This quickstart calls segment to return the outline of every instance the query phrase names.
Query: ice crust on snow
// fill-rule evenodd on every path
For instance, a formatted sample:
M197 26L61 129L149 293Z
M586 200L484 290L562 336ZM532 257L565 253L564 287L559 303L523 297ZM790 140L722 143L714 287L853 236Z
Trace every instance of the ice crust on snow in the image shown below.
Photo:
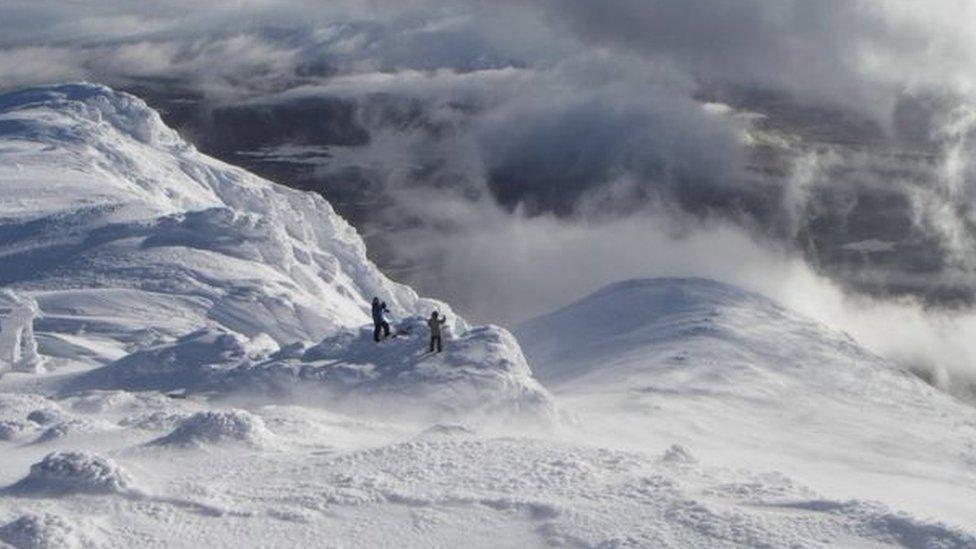
M315 469L327 487L315 486L300 494L280 495L283 501L303 501L312 496L333 509L391 502L414 509L441 509L468 505L481 506L530 521L541 536L540 545L598 547L794 547L841 546L971 547L976 537L951 526L893 512L883 505L860 500L842 501L819 498L815 492L780 475L708 470L691 463L679 468L664 466L638 453L566 445L549 441L463 437L434 437L345 454Z
M243 410L202 411L183 419L171 433L149 443L154 445L192 447L228 442L239 442L258 447L268 445L274 437L261 418Z
M85 546L82 540L73 524L60 516L48 513L24 515L0 527L0 541L18 549L73 549Z
M133 490L133 480L122 468L111 459L81 451L58 452L49 453L40 461L31 466L29 474L25 478L5 490L8 494L33 494L40 495L128 493Z

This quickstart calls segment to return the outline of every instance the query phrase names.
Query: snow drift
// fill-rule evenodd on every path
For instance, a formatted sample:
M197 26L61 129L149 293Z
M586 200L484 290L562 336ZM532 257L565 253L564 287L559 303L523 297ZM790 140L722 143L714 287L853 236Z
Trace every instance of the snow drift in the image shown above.
M700 460L702 453L726 456L729 464L750 463L809 478L815 474L820 484L848 497L875 497L925 516L932 508L955 508L961 524L972 518L964 503L972 494L972 473L976 444L976 411L864 349L848 336L784 308L762 296L721 283L700 279L632 280L612 285L557 311L526 322L515 331L537 375L566 407L590 418L606 417L614 419L591 427L593 438L638 445L667 440L689 448ZM930 479L923 489L904 476Z
M181 421L177 428L167 435L151 442L154 445L188 447L195 447L224 442L236 442L258 447L267 445L273 437L261 418L243 410L224 410L199 412Z
M93 545L89 540L85 540L77 531L73 524L59 516L48 513L24 515L0 527L0 540L18 549L74 549Z
M48 495L129 493L133 491L133 481L129 474L111 459L84 452L53 452L40 461L31 466L29 474L23 479L5 490L8 494L23 495Z
M74 84L28 90L0 96L0 260L0 282L36 306L31 321L37 334L27 338L52 365L83 363L98 370L68 382L67 390L104 389L144 390L257 391L251 383L280 392L310 378L342 398L341 390L405 395L406 400L453 412L484 407L551 408L548 394L534 381L515 340L499 327L472 329L444 303L418 297L412 289L387 279L367 258L363 241L321 196L280 186L196 152L139 99L95 84ZM359 331L370 323L369 302L374 295L386 301L395 317L414 324L435 309L445 314L454 337L445 356L421 361L417 342L390 340L381 351ZM325 349L320 357L306 357L305 348ZM19 369L30 369L38 360L17 361ZM450 390L450 403L437 395Z

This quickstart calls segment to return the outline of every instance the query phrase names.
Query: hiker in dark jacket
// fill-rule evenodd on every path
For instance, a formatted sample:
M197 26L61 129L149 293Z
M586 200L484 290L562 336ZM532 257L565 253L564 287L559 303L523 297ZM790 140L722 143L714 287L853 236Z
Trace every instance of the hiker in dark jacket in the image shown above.
M372 301L372 316L374 324L374 330L373 335L375 343L381 340L380 335L382 330L383 338L390 337L390 328L389 324L384 317L384 313L390 313L385 302L380 302L379 297L374 297Z
M431 332L429 349L431 353L435 352L435 348L438 353L442 352L442 327L446 322L446 317L439 317L437 311L433 311L427 322Z

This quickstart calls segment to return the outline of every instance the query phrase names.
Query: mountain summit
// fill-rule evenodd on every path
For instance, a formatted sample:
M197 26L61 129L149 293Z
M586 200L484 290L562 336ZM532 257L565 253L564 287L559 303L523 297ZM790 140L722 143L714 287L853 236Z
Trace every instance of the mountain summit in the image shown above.
M956 506L961 520L971 520L964 503L973 487L958 481L969 476L976 454L976 412L860 346L847 335L787 309L766 297L718 282L694 277L622 281L604 288L568 306L526 322L514 330L537 375L564 406L586 417L614 418L596 428L592 436L637 441L666 439L727 456L728 465L750 463L817 480L852 497L865 494L924 513L937 506ZM928 490L903 476L907 470L927 479Z

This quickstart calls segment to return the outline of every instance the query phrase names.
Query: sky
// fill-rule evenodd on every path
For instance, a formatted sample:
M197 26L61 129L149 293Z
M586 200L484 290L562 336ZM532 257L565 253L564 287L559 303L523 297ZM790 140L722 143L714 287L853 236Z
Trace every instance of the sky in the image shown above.
M665 0L333 1L239 0L142 2L98 0L84 2L0 0L0 89L86 79L139 93L200 149L289 185L321 192L366 236L373 258L397 279L450 302L472 319L513 325L625 277L708 276L761 291L850 333L874 349L962 394L976 377L973 308L976 285L976 170L971 159L976 123L976 5L964 0Z

